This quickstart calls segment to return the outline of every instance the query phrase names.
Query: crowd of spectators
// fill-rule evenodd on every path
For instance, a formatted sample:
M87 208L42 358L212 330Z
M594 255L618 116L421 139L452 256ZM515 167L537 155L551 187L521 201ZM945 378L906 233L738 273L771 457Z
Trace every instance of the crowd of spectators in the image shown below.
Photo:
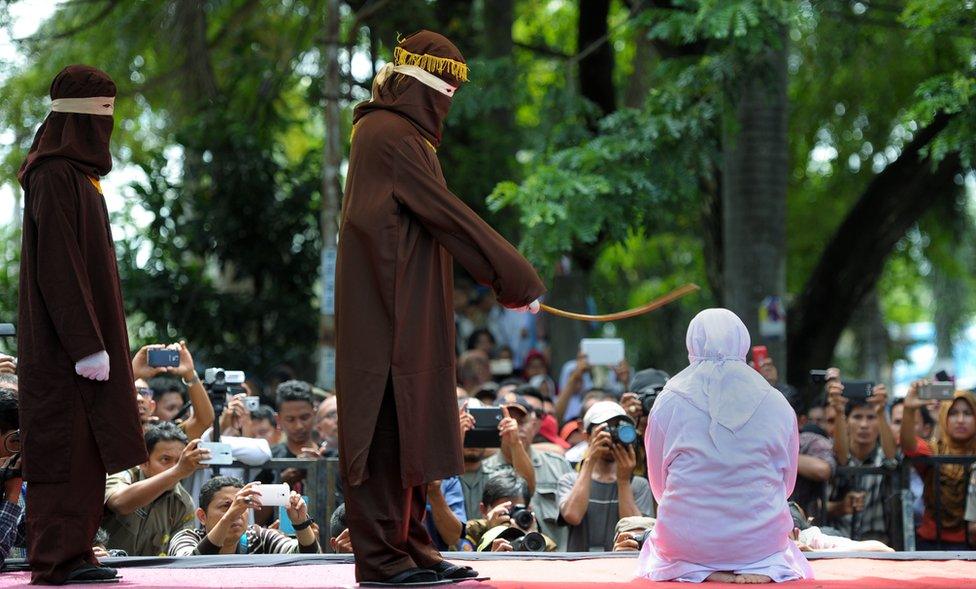
M459 285L456 292L458 432L463 442L478 426L473 411L494 408L498 413L497 444L464 444L464 470L455 477L429 483L426 525L440 550L503 551L638 551L655 522L656 508L647 478L643 439L648 413L670 375L653 367L634 372L626 360L614 365L594 365L583 351L562 366L552 367L546 350L544 318L512 312L496 304L490 290ZM301 468L253 470L274 458L335 459L338 455L337 396L296 378L287 367L280 367L263 381L251 377L217 403L184 341L167 346L179 352L179 367L150 367L147 347L137 350L131 362L149 462L107 477L102 528L93 542L99 554L157 555L352 552L342 501L341 480L333 490L338 507L329 522L311 522L306 505L309 481ZM922 401L918 394L925 381L914 382L905 398L892 400L884 384L875 385L866 397L848 395L840 371L831 368L812 391L799 391L780 381L773 358L765 357L756 368L796 409L800 443L798 479L791 501L796 528L793 539L804 549L876 550L899 545L901 502L912 502L918 548L962 549L976 546L976 479L970 462L928 463L922 457L949 455L976 458L976 397L961 390L948 401ZM23 513L30 489L20 478L16 360L0 354L0 466L4 495L0 505L0 555L23 556ZM204 464L211 455L200 443L212 441L215 422L237 465L216 471ZM289 506L279 509L261 506L261 485L285 482L292 490ZM862 473L850 467L874 467Z

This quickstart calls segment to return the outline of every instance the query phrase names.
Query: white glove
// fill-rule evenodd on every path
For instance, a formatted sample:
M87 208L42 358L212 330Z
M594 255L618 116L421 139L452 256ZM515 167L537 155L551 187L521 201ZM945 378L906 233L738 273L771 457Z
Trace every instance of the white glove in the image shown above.
M540 309L540 303L538 299L536 299L527 306L519 307L513 309L514 311L521 312L528 312L532 314L537 314Z
M102 351L84 358L75 364L75 369L77 374L90 380L105 381L109 380L110 366L110 361L107 352Z

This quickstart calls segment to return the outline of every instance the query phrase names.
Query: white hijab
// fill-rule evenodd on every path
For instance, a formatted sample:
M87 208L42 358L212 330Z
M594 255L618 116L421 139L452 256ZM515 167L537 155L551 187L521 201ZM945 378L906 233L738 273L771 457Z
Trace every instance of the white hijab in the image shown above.
M713 442L717 444L716 433L719 426L724 427L734 434L746 424L769 393L775 392L762 375L748 365L745 360L751 342L749 334L743 322L732 312L726 309L712 308L700 312L689 324L686 339L690 365L668 381L663 392L671 391L685 398L693 405L710 415L709 434Z

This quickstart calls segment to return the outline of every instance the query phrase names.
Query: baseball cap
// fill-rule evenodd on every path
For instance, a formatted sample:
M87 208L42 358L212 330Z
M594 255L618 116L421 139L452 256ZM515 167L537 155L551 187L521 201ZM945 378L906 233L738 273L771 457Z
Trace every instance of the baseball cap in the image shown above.
M574 419L564 424L559 433L560 437L568 441L568 439L573 433L581 428L581 424L578 419Z
M548 441L557 445L564 449L570 448L570 444L564 439L558 435L556 418L551 415L546 415L543 419L540 427L539 434Z
M623 417L633 424L633 420L628 416L622 406L615 402L611 401L599 401L592 406L586 413L583 420L583 424L584 430L589 431L592 426L598 425L604 423L616 417Z
M670 377L668 373L662 370L651 368L640 371L636 373L631 381L628 391L633 392L638 392L651 386L658 387L663 387Z
M520 411L523 417L534 411L534 409L522 396L518 396L514 402L501 405L511 410Z

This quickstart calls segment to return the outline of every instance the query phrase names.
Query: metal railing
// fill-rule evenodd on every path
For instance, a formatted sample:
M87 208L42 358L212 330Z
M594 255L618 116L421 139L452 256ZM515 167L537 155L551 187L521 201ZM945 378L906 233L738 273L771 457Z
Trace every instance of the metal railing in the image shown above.
M912 551L916 550L916 538L913 507L914 499L910 489L910 470L914 464L923 464L939 468L947 464L956 464L965 466L967 470L964 476L968 479L976 462L976 455L967 456L951 455L936 455L906 458L890 466L837 466L832 483L845 477L858 479L863 476L880 475L884 477L880 498L884 501L885 526L890 544L897 550ZM943 548L941 476L932 476L931 480L934 487L935 511L932 515L936 526L936 542L939 549ZM827 522L826 512L830 497L829 485L824 485L822 500L823 504L821 523ZM857 540L861 537L860 519L852 516L851 538ZM966 543L970 542L968 526L964 526L966 530ZM865 486L855 482L854 487L860 489Z

